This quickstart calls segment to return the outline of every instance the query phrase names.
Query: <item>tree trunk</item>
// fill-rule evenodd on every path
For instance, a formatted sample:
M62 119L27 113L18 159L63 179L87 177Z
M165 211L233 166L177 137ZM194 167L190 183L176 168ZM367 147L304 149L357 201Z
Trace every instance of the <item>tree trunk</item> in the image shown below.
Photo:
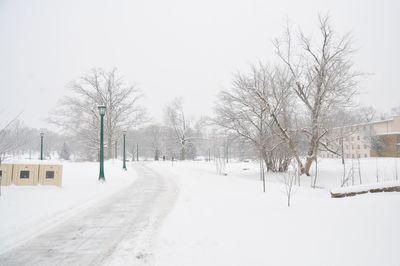
M313 127L312 129L310 142L305 164L304 167L304 172L301 173L308 175L306 176L310 176L310 171L312 164L316 157L316 153L318 148L318 144L319 132L317 123L318 119L317 120L317 115L313 115Z
M186 153L185 146L186 145L182 144L181 149L180 160L185 160L186 158Z

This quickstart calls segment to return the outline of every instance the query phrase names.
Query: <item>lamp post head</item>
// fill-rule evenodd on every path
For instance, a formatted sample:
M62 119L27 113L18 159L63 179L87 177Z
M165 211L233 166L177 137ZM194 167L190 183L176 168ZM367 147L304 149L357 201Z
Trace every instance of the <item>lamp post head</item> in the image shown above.
M44 137L44 133L42 131L40 134L40 137Z
M127 133L126 129L125 131L124 129L122 132L123 135L126 135Z
M99 107L98 105L99 112L101 116L104 116L106 112L106 106L104 105L100 105Z

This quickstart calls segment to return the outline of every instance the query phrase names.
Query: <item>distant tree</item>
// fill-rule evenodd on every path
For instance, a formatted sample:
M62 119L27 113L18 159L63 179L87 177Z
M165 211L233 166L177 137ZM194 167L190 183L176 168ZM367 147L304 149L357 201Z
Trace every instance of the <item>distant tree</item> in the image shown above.
M71 156L70 150L67 144L64 142L61 149L59 153L59 156L61 159L68 160L70 159L70 154Z
M365 107L361 107L359 110L360 115L361 113L361 122L365 122L366 123L373 121L377 112L375 108L371 106L367 106Z
M391 108L391 114L395 116L400 116L400 104L399 106Z
M190 130L188 121L185 114L183 107L182 98L176 98L166 106L165 111L165 118L167 126L171 127L174 132L176 137L180 144L180 159L185 161L187 154L187 144L192 140L197 138L192 136L191 137L189 130Z
M0 127L0 163L6 158L15 155L16 152L21 152L21 149L29 143L31 139L30 133L30 129L24 126L22 122L18 120L18 116L17 116L7 122Z
M154 160L157 161L159 160L161 149L161 140L162 128L158 125L149 125L145 130L145 136L152 152Z
M126 130L139 124L144 121L144 109L137 103L142 96L141 90L131 85L127 85L123 78L117 74L117 70L113 69L108 71L100 68L96 68L69 84L71 95L64 97L55 111L47 121L58 126L81 140L83 147L90 157L93 153L97 157L99 142L99 123L100 118L98 110L98 105L103 105L107 106L105 118L105 135L106 157L112 159L113 147L115 142L121 134L121 130Z

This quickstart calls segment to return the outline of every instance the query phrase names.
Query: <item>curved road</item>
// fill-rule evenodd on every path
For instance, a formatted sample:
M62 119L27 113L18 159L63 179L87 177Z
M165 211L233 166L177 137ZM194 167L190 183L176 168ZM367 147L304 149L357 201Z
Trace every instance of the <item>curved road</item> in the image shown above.
M173 206L177 193L176 185L169 177L161 176L142 163L130 164L138 172L138 179L127 187L79 214L70 218L58 226L32 239L0 256L0 265L4 266L9 265L105 265L147 265L152 263L152 242L155 231L163 218Z

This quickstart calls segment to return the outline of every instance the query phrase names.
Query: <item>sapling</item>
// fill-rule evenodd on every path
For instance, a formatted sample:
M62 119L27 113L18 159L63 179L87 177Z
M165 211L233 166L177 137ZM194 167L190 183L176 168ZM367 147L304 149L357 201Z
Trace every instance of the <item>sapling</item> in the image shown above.
M360 160L359 156L357 160L358 164L358 169L359 181L361 185L362 183L361 168Z
M287 203L288 207L290 207L291 201L291 197L294 191L293 188L295 181L300 175L300 173L299 169L296 164L295 166L293 163L292 167L289 167L288 171L284 174L283 175L283 179L285 187L285 193L287 197Z
M318 159L316 158L318 158L316 155L315 160L315 171L313 185L314 190L316 186L316 182L318 173Z

